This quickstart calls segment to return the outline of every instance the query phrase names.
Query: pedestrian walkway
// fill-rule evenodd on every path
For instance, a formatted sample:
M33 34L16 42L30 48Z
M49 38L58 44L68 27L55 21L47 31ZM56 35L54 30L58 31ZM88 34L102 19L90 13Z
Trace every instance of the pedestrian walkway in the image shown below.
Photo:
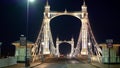
M25 65L25 63L17 63L17 64L5 67L1 67L4 68L26 68ZM31 62L30 67L26 67L29 68L33 68L41 64L41 62L34 62L36 63L32 63Z
M99 63L95 62L97 63L93 62L95 63L89 63L92 65L96 67L97 68L120 68L120 64L107 64Z

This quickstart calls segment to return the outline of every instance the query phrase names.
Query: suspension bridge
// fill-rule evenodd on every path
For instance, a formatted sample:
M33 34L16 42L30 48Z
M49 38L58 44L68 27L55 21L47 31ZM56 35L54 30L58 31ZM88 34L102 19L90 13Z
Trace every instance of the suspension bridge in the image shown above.
M86 1L83 1L83 5L81 7L81 11L69 12L65 9L65 11L63 12L56 11L52 11L50 10L50 6L48 2L47 0L46 3L44 10L44 15L43 20L40 31L39 32L38 36L34 45L31 52L32 52L32 61L34 62L38 60L40 60L44 61L43 58L45 58L49 56L49 57L56 58L60 58L59 44L60 45L62 43L69 43L71 46L71 52L67 55L72 58L74 57L79 58L79 56L89 56L91 59L95 57L95 59L96 57L98 62L101 62L101 58L102 52L95 38L91 28L89 19L88 15L87 6L85 2ZM71 37L71 40L60 40L59 37L57 37L55 42L57 43L53 43L53 39L50 25L50 21L54 18L62 15L66 15L73 16L80 20L81 22L81 26L78 38L77 44L75 46L74 41L75 43L74 38Z

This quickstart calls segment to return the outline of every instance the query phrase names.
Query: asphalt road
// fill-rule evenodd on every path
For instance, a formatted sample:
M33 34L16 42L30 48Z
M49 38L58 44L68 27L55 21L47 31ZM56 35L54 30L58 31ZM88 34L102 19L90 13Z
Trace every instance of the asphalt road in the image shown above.
M46 59L44 62L44 63L41 64L34 67L32 68L97 68L89 64L74 58L73 59L61 58L48 58L50 59Z
M31 66L27 68L120 68L120 64L111 64L109 67L108 64L104 64L93 62L95 63L91 63L89 64L87 60L81 59L77 59L73 58L75 59L60 58L49 58L45 60L44 63L39 62L31 63ZM2 67L5 68L25 68L25 64L23 63L20 63L6 67Z

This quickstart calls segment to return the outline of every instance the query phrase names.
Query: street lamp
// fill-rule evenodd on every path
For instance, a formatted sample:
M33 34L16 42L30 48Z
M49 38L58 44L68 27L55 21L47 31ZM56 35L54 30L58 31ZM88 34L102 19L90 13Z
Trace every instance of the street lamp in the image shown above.
M110 59L111 57L110 53L110 49L113 48L113 39L107 39L106 42L108 50L109 48L108 52L109 56L108 56L109 68L110 68L110 63L111 63Z
M42 44L41 49L41 60L43 63L44 60L43 49L44 44L45 46L44 42L40 43Z
M88 42L88 60L89 64L91 61L90 50L91 42Z
M89 48L91 44L89 41L88 44Z
M26 31L26 38L28 38L28 29L29 17L29 4L34 2L36 0L27 0L27 18ZM29 59L27 55L28 51L27 53L27 39L26 41L26 50L25 63L25 67L29 67L30 66L29 61Z
M36 0L27 0L32 3L33 2Z

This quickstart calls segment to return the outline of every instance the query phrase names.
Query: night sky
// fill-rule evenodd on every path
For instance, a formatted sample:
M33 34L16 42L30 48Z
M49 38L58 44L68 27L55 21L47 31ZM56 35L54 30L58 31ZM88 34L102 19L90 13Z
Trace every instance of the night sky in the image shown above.
M120 20L120 9L118 0L86 0L86 2L88 9L89 18L91 27L95 37L98 43L105 43L105 40L110 38L114 40L114 43L119 43L120 41ZM1 0L0 3L0 41L3 42L11 43L15 41L19 40L20 35L22 34L26 35L26 22L27 16L26 0ZM54 41L58 35L61 40L70 40L73 36L75 39L76 42L78 37L80 28L81 28L81 21L80 21L76 18L72 16L62 15L64 16L59 16L53 19L52 19L50 24L53 36ZM39 32L43 17L43 14L45 3L46 0L36 0L36 2L31 4L30 3L29 14L28 33L28 40L35 42L36 39ZM74 11L79 11L81 10L82 0L49 0L49 2L52 11L64 11L66 8L68 12Z

